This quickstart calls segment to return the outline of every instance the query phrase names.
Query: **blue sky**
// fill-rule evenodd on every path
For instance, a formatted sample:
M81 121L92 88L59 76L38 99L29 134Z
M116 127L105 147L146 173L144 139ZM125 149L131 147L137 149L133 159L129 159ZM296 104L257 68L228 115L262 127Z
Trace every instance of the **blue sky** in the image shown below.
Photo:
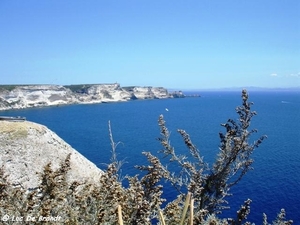
M124 1L104 0L85 1L77 0L42 0L0 0L0 84L48 84L119 83L123 86L133 85L146 86L162 86L168 88L193 89L256 86L261 87L291 87L300 86L300 21L299 16L300 0L226 0L168 1L128 0Z

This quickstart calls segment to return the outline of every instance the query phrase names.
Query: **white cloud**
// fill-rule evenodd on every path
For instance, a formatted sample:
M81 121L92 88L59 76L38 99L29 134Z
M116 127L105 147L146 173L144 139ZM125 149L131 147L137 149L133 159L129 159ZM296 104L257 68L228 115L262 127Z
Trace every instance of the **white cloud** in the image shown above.
M294 77L295 78L300 78L300 72L296 73L292 73L283 75L281 75L277 73L273 73L268 76L272 77L283 78L283 77L290 78Z
M290 74L290 77L300 77L300 72L298 73Z

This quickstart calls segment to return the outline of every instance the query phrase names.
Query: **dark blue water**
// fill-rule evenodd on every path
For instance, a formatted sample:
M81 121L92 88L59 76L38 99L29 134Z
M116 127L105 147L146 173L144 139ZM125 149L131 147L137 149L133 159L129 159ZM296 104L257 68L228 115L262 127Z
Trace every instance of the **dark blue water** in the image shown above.
M160 114L164 115L168 127L171 132L171 142L178 153L184 154L186 149L176 131L177 128L185 129L190 135L194 143L200 150L206 161L212 164L218 151L219 140L218 133L225 130L219 124L226 122L228 118L237 118L235 107L241 104L240 92L203 92L199 98L152 100L134 101L118 103L87 105L76 105L30 109L14 111L1 112L2 115L12 115L24 116L29 120L46 125L72 146L101 168L105 168L104 163L109 163L111 149L108 128L108 121L110 121L115 142L121 142L117 149L119 159L124 159L128 162L122 167L122 175L128 174L133 175L140 172L133 168L134 165L142 165L146 163L145 157L140 152L149 151L157 155L162 146L155 139L160 136L157 121ZM251 128L257 128L260 136L266 134L268 137L259 148L255 150L253 157L255 161L253 165L254 170L249 172L238 185L232 188L233 197L228 198L231 208L223 216L234 216L240 205L248 198L252 199L251 210L249 220L257 224L261 224L263 212L267 214L270 222L274 219L281 208L286 208L287 218L294 220L294 224L299 224L300 218L299 208L300 204L300 92L250 92L250 101L254 102L253 109L259 113L252 119ZM175 193L165 189L165 196L169 198L173 197Z

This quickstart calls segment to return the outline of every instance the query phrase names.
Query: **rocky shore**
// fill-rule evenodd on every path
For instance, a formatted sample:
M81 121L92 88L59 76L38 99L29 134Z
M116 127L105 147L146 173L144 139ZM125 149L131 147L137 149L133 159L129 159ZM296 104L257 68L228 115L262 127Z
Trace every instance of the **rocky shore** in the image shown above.
M154 99L173 98L184 97L183 92L169 93L164 87L140 87L136 86L128 87L122 87L117 83L112 84L96 84L74 85L63 86L57 85L4 85L0 86L0 110L21 109L26 108L48 106L72 104L85 104L100 103L135 100L136 99Z

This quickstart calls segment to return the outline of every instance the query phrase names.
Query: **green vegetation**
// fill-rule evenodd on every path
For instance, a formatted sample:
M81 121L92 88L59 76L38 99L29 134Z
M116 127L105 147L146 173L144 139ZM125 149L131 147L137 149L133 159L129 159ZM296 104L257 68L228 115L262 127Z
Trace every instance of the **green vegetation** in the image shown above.
M124 86L126 87L121 87L126 91L133 91L136 86Z
M118 143L114 142L111 129L109 124L110 137L112 148L112 155L111 162L97 184L88 184L75 182L71 184L66 183L66 175L70 167L69 156L57 171L52 171L50 162L44 169L39 188L28 193L21 188L13 188L7 181L2 169L0 173L0 215L7 214L26 217L28 215L61 217L60 221L55 224L93 224L164 224L168 225L189 224L209 224L213 225L224 224L238 225L251 223L247 221L247 217L250 212L250 199L245 200L244 204L237 211L236 218L218 218L218 214L230 206L225 198L229 195L229 188L236 185L251 168L253 161L251 155L267 136L262 136L250 145L249 138L257 130L248 130L252 117L257 114L251 110L252 103L248 102L247 91L242 91L242 105L236 108L238 116L238 121L230 119L222 125L225 129L225 133L220 133L220 151L214 164L210 167L204 161L199 151L192 142L188 134L183 130L178 130L193 160L189 161L187 157L178 155L170 142L170 135L162 114L159 118L160 135L158 139L162 146L162 157L169 159L169 163L175 164L180 168L179 173L174 174L165 167L161 162L159 157L153 155L149 152L143 152L148 161L148 165L135 166L143 172L143 176L126 177L129 184L127 188L122 185L122 180L118 172L124 161L118 161L116 151ZM169 202L162 198L163 188L162 181L170 182L178 192L178 197ZM286 220L285 211L281 210L272 224L277 225L292 224L291 220ZM262 214L262 224L268 225L267 216ZM23 224L31 224L33 223L24 221Z
M92 86L92 84L81 84L77 85L66 85L63 87L70 89L72 92L77 93L86 93L86 90Z
M11 91L16 88L19 87L26 86L28 85L0 85L0 91Z
M101 93L104 95L102 96L109 99L113 99L112 95L106 90L101 90Z

